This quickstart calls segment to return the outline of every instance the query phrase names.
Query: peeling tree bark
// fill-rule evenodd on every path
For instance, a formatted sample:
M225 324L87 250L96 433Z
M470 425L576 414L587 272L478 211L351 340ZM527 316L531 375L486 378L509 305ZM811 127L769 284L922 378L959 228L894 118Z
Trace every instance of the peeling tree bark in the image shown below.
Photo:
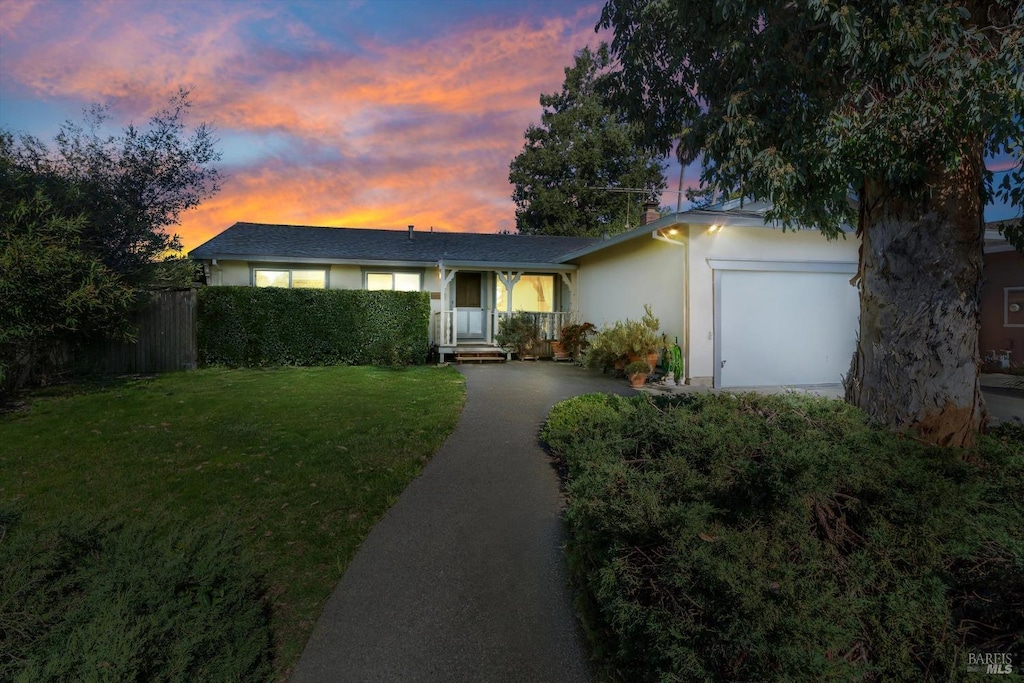
M906 200L888 189L867 182L861 194L859 233L862 238L859 273L860 303L859 339L845 383L846 400L866 411L877 422L930 443L946 446L971 446L983 424L983 404L979 381L978 334L984 224L981 194L982 148L975 144L976 154L966 155L959 169L935 174L930 199Z

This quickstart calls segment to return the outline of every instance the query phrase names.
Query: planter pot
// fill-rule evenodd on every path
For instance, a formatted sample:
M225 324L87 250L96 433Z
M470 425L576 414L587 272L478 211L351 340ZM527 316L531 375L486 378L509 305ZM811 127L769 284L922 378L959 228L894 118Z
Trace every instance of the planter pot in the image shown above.
M652 374L655 371L660 355L658 352L652 352L646 355L646 361Z
M552 355L554 361L566 361L571 360L570 355L561 342L555 341L551 341L550 343Z
M635 373L629 376L630 387L637 388L643 387L646 381L647 377L647 373Z

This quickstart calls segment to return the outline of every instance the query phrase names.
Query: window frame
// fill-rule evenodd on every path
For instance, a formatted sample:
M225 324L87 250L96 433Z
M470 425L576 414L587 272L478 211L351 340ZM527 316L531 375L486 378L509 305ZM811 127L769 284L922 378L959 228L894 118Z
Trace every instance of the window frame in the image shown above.
M523 277L550 277L552 280L552 298L550 311L531 311L529 312L552 313L556 313L561 312L561 293L561 281L558 273L538 272L532 273L523 273ZM498 303L499 297L505 296L505 289L504 285L499 278L494 278L495 287L493 289L494 308L504 311L504 307L499 308ZM513 287L512 294L513 300L515 295L515 291L522 283L522 277ZM513 305L512 312L522 309L517 309Z
M287 289L329 289L329 268L305 267L276 267L272 266L260 267L253 266L251 269L251 286L264 288L269 286L262 286L257 284L257 273L262 272L287 273L288 277L288 282ZM293 283L293 271L315 271L323 273L323 286L319 288L315 287L295 287Z
M384 269L364 269L362 279L363 289L367 291L413 291L422 292L424 284L424 275L422 270L394 269L382 270ZM395 289L395 276L399 274L410 275L415 275L418 279L418 285L416 290L399 290ZM368 281L370 275L386 275L391 276L392 286L390 290L386 289L370 290L368 286Z

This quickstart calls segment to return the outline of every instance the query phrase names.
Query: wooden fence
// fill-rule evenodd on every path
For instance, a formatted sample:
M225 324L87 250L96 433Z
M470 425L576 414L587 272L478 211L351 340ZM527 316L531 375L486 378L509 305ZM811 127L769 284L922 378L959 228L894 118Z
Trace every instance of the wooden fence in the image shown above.
M92 360L103 374L155 373L193 369L197 367L198 349L196 327L196 315L197 289L186 290L156 291L149 293L149 301L133 320L137 330L137 341L133 343L110 341L97 348Z

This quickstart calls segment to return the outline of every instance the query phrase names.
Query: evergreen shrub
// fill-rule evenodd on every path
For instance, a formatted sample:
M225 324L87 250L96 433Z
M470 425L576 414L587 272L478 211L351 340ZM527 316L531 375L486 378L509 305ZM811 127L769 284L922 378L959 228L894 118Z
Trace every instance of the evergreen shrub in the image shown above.
M232 367L356 365L404 365L425 363L429 348L429 293L388 291L296 289L241 287L206 287L198 292L198 336L200 364Z
M606 678L633 681L676 680L964 680L972 653L1007 653L1015 666L1024 662L1024 439L1011 424L984 436L972 450L938 449L870 426L864 413L842 402L792 394L779 396L694 394L669 398L587 395L559 403L551 412L542 433L567 477L569 539L567 552L580 611Z
M0 510L0 680L22 683L56 681L268 681L272 675L269 612L262 581L235 531L224 523L182 527L169 535L158 534L152 524L142 521L81 520L54 528L35 529L18 523L18 515L8 509Z

